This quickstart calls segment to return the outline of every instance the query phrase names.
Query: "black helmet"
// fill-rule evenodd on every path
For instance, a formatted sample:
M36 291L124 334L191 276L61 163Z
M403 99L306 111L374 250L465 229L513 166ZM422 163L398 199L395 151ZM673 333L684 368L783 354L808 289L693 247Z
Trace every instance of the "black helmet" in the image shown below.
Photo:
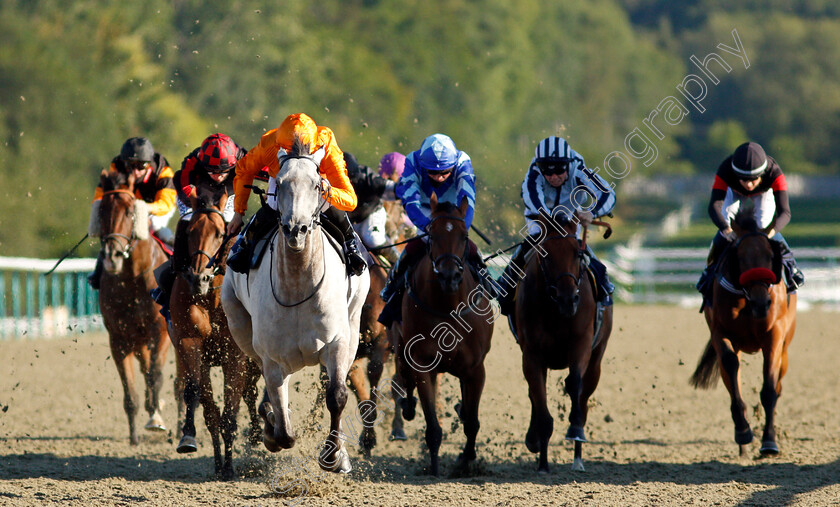
M151 143L148 139L140 137L134 137L126 140L121 149L120 156L121 160L126 163L133 162L138 162L151 163L154 156L154 149Z
M748 142L741 145L736 149L732 157L731 164L734 172L740 179L749 180L753 180L761 176L768 166L768 161L764 150L758 143Z

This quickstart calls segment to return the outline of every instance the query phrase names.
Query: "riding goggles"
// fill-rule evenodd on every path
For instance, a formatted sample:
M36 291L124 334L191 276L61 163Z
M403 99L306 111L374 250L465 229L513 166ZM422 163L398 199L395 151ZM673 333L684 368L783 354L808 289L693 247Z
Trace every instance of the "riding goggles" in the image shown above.
M128 169L136 171L148 169L150 167L151 163L147 161L131 160L125 162L125 164Z
M569 171L571 159L567 158L561 158L551 157L549 158L545 158L537 159L535 163L542 174L546 176L563 174Z
M427 174L432 175L430 176L442 175L446 175L450 174L453 170L453 168L452 167L444 169L436 170L426 169Z

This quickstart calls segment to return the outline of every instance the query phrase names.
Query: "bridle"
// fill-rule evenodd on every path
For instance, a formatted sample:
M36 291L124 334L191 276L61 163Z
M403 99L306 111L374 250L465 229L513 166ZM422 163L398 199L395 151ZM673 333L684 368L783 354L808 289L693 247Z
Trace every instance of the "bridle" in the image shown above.
M754 286L759 285L763 286L769 293L770 288L773 284L769 281L765 279L755 279L743 284L739 280L738 282L741 287L741 291L748 303L752 303L753 302L751 298L749 289ZM770 240L766 233L755 231L757 232L750 232L740 236L738 238L731 246L737 257L737 251L739 246L744 239L757 236L766 238L769 243Z
M137 239L134 230L135 230L134 223L136 219L136 215L131 205L129 213L131 217L132 227L131 237L118 233L111 233L102 237L100 241L102 248L110 241L117 245L114 251L124 258L128 259L135 247ZM136 198L133 192L127 189L116 189L103 192L102 196L117 194L125 194L130 196L133 202Z
M304 228L303 233L311 231L315 225L320 225L319 218L324 203L329 202L331 191L331 186L325 197L324 192L323 178L319 178L314 188L318 193L319 204L315 208L311 216L308 224ZM287 154L278 157L278 162L281 168L289 159L305 159L310 161L315 165L316 174L320 165L313 159L311 155L299 154L300 155ZM291 229L286 225L281 224L281 228L285 236L291 235ZM274 195L276 202L277 200L280 186L275 177L275 182L277 189ZM276 212L278 221L281 219L282 215L279 210L273 210Z
M452 253L445 253L441 254L436 257L433 257L431 252L433 236L430 236L430 240L426 244L427 254L432 264L433 270L436 276L440 275L439 263L445 260L450 259L454 261L459 274L463 274L465 267L465 260L468 252L469 244L468 240L465 240L465 245L463 254L460 257ZM429 223L429 226L436 221L440 219L446 219L458 221L465 223L465 219L460 217L449 215L442 215L433 218Z
M545 277L547 285L546 289L551 300L558 304L560 291L556 284L561 278L568 277L574 281L575 287L574 297L579 297L581 284L585 270L585 246L581 245L576 250L576 256L579 260L578 265L578 274L576 275L570 272L562 272L552 279L549 276L547 261L543 255L539 255L538 264ZM553 239L564 238L568 238L570 235L552 234L543 239L543 242Z
M205 250L199 249L190 253L190 258L189 270L192 275L196 277L199 275L195 271L196 263L192 261L198 256L205 256L208 260L207 267L213 266L212 275L218 275L224 271L224 262L215 262L220 252L224 247L229 237L225 232L220 244L215 253L211 254ZM219 216L224 224L224 215L222 211L212 208L203 208L193 211L193 216L204 214L210 215L214 214ZM215 286L210 289L218 288L221 286Z

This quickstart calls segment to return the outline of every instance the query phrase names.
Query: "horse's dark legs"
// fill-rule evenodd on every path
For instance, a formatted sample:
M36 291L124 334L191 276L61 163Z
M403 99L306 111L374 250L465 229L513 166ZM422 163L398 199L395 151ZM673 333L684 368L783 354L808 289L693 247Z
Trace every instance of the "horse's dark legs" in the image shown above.
M549 468L547 458L548 443L553 432L553 419L550 414L547 406L546 387L547 368L536 363L530 356L529 352L523 351L523 372L529 387L529 396L531 403L531 417L529 427L525 439L526 446L531 453L539 453L538 472L549 473Z
M462 401L460 413L460 418L464 426L464 432L467 440L462 452L458 459L457 464L460 469L464 472L468 471L469 463L476 459L476 451L475 449L476 437L480 427L478 415L479 404L485 381L485 370L482 362L471 374L460 380L461 387Z
M774 330L769 346L763 347L763 367L764 383L760 394L761 402L765 412L765 424L760 451L761 455L775 455L779 453L774 425L775 408L781 387L782 362L786 362L786 351L784 345L784 338L779 331Z
M242 352L228 350L228 356L222 365L224 380L224 407L221 419L221 428L222 438L225 446L224 461L221 472L221 479L230 480L236 476L233 465L233 454L234 440L237 430L237 418L240 402L247 383L249 379L247 358Z
M363 357L355 360L348 375L351 387L358 401L357 405L360 409L363 419L363 426L361 432L359 443L363 454L366 458L370 457L371 449L376 445L376 439L374 427L376 418L375 402L371 405L371 390L367 385L365 381L365 371L362 369Z
M161 412L160 393L163 382L163 365L169 341L167 336L165 344L158 341L159 337L153 337L151 345L142 347L137 356L140 362L146 385L145 400L145 408L149 415L149 419L145 425L145 429L151 431L166 431Z
M437 382L437 374L433 373L426 372L422 373L417 373L416 380L418 393L426 422L426 443L430 453L431 461L431 474L435 476L439 476L439 450L442 439L442 430L436 414Z
M248 439L248 443L253 446L259 444L261 432L260 429L260 419L256 410L258 396L257 383L261 374L258 365L252 360L247 358L247 380L243 396L248 410L250 422L250 427Z
M746 418L746 407L740 391L740 361L739 356L728 339L719 339L715 340L713 335L713 343L718 350L720 361L721 377L731 397L731 412L735 428L735 440L739 447L739 453L742 457L748 453L746 445L752 442L753 436L750 426Z
M199 395L204 414L205 424L210 434L214 453L214 466L216 475L221 476L223 472L223 466L220 437L221 415L214 399L210 373L210 365L202 361L199 366Z
M184 369L179 355L176 351L176 374L173 385L177 408L177 417L176 438L180 440L183 435L183 428L185 417L186 407L184 397L185 386L184 375Z
M139 440L136 428L135 419L139 406L138 394L134 388L134 375L133 354L126 351L116 350L112 345L112 356L115 362L120 377L124 392L124 409L128 419L131 445L138 445Z
M181 338L176 345L177 364L180 365L183 384L183 395L185 410L183 424L181 431L182 435L176 449L179 454L197 452L195 414L200 398L199 378L201 365L200 353L200 345L195 339Z

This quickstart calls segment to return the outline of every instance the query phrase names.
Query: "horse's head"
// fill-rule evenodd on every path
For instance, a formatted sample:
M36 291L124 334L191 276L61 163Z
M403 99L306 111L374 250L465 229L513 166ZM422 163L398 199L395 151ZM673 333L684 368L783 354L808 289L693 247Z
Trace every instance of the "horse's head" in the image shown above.
M225 235L225 224L223 210L228 198L227 192L222 187L221 191L203 190L198 196L194 191L190 197L193 213L187 229L189 260L189 270L183 275L191 287L194 294L199 295L207 294L215 277L224 266L223 262L217 260L212 267L208 267L209 261L215 258L219 249L224 247Z
M116 172L102 171L100 181L103 192L99 211L101 246L104 256L104 267L107 272L113 274L122 271L124 261L130 258L137 241L147 239L149 234L148 215L145 201L135 199L134 192L134 175Z
M728 278L739 283L750 306L753 317L761 319L766 318L772 303L770 287L781 280L781 254L779 246L768 238L752 216L740 213L734 219L732 227L738 237L732 248L728 261Z
M429 236L428 253L435 273L443 291L452 293L457 290L463 278L468 246L468 233L465 220L468 207L467 199L462 200L460 207L456 207L450 203L439 203L436 195L432 194L430 204L432 213L428 231Z
M554 302L560 315L564 317L571 317L576 314L581 300L580 290L585 270L584 265L584 253L576 238L577 224L567 214L557 213L551 217L540 216L536 220L540 227L541 250L537 248L538 261L545 278L545 286L548 297Z
M276 188L277 209L280 214L280 223L288 247L295 251L303 251L307 234L311 232L325 202L321 178L318 169L324 155L323 148L310 155L310 145L304 143L296 136L292 149L288 152L281 150L278 154L280 169L275 179Z

